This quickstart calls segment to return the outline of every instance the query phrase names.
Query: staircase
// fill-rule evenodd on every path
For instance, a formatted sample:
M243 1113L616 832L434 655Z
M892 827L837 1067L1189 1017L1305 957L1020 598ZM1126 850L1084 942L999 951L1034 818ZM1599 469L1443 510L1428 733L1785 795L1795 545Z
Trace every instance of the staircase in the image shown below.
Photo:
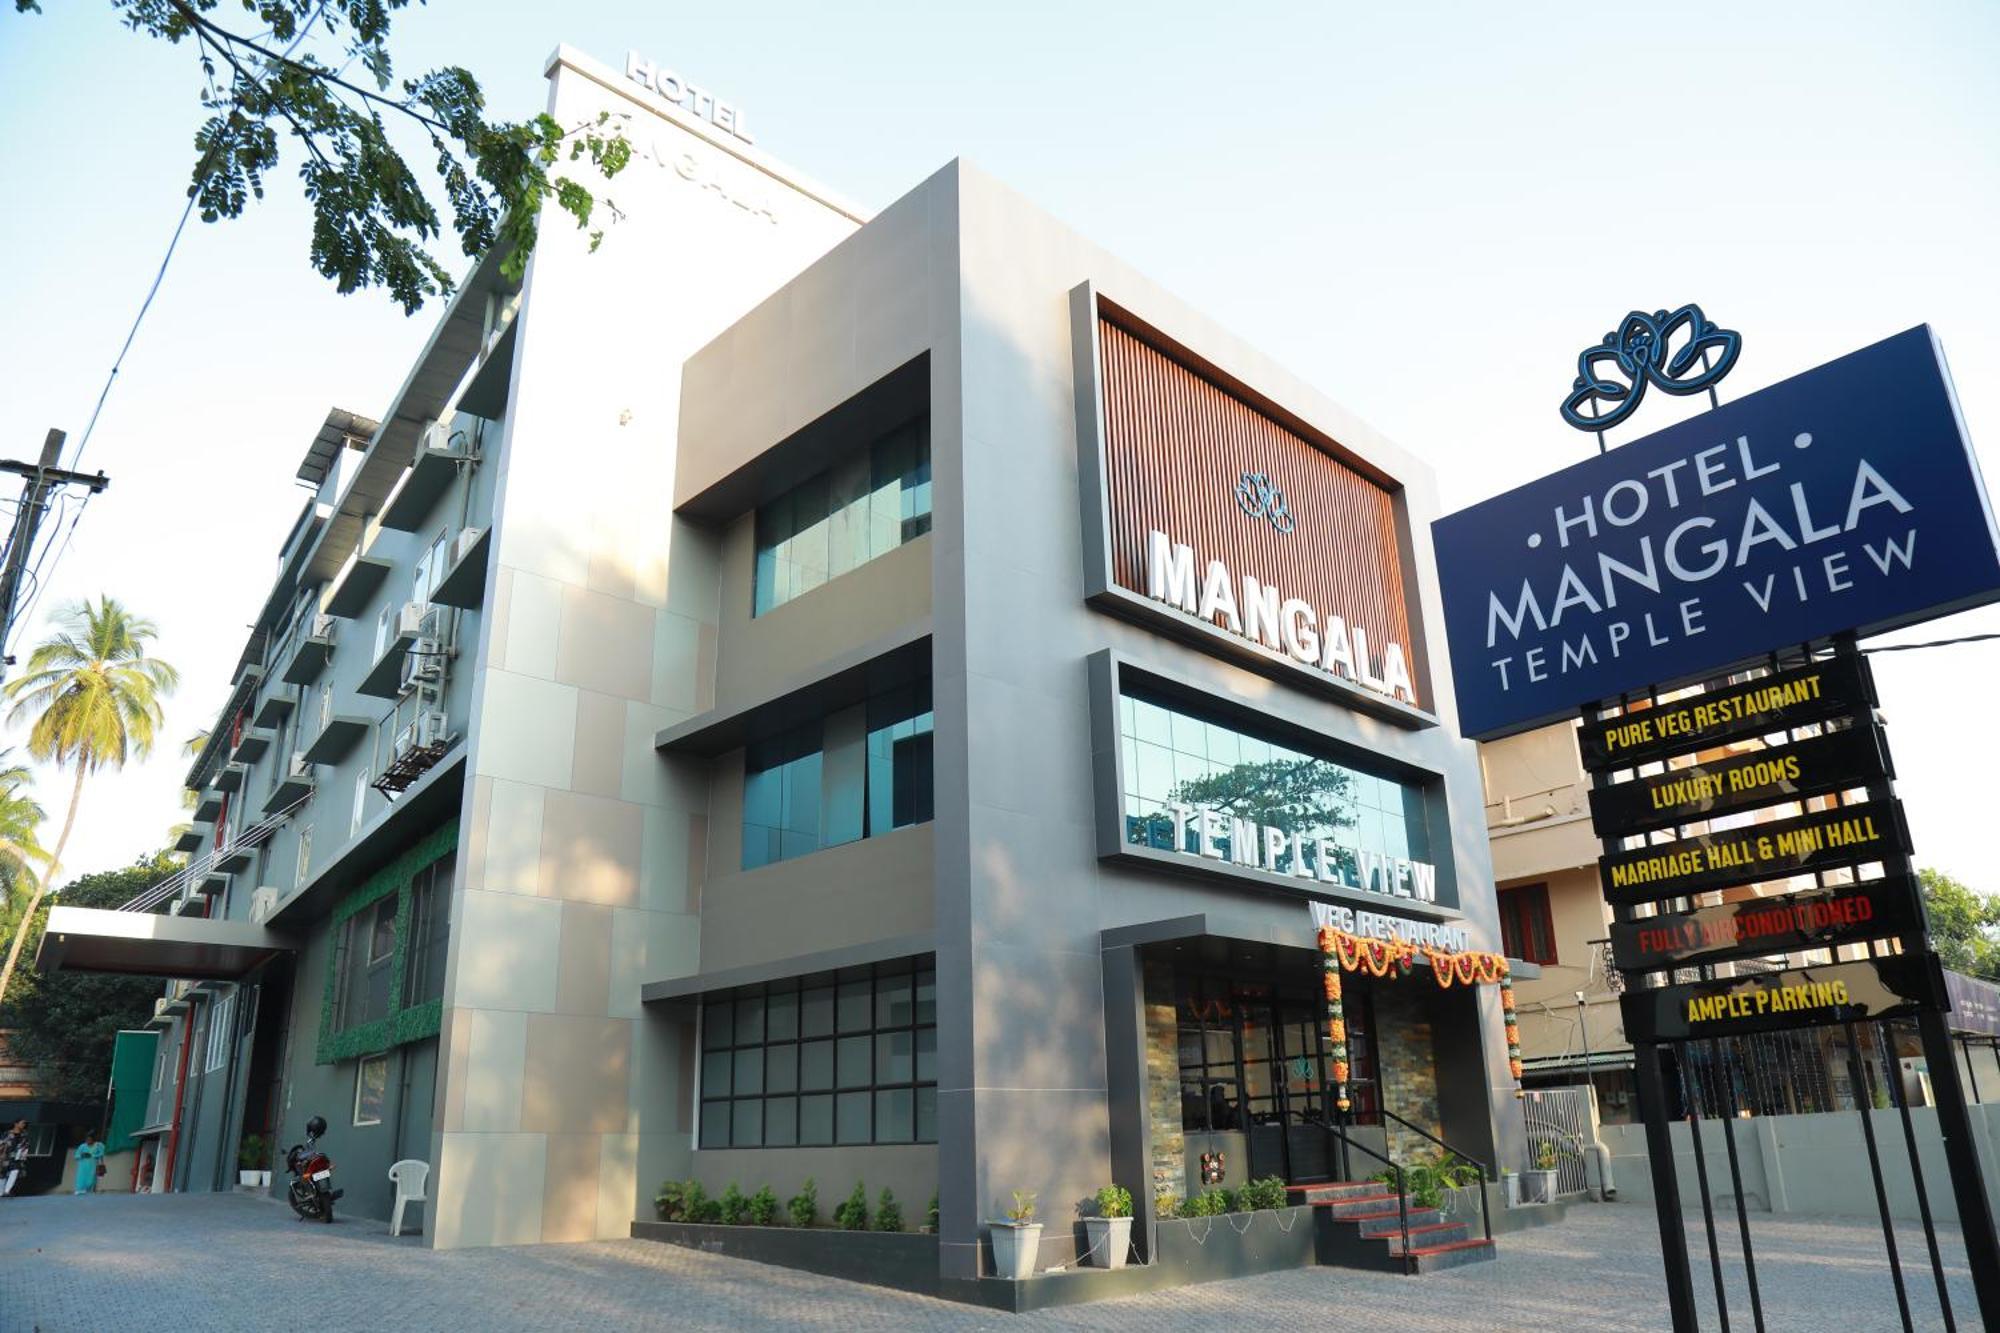
M1289 1186L1292 1203L1313 1206L1317 1260L1322 1264L1404 1274L1423 1274L1496 1258L1493 1241L1478 1234L1484 1228L1477 1218L1448 1219L1441 1210L1410 1207L1405 1215L1399 1208L1398 1196L1380 1183L1372 1181Z

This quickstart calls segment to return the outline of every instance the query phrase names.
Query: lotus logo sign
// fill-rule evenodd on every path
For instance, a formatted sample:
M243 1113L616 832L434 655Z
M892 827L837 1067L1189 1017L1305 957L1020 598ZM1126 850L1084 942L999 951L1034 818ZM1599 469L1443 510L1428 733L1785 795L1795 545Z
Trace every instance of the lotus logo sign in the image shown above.
M1233 490L1238 505L1249 517L1266 519L1277 532L1287 535L1294 530L1294 519L1287 506L1283 491L1271 482L1267 474L1260 472L1243 472Z

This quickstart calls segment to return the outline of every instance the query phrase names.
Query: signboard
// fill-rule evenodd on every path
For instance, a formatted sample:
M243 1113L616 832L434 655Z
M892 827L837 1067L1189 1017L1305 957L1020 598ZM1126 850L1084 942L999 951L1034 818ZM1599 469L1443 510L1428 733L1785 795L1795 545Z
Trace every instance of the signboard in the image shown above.
M1627 993L1620 999L1626 1033L1635 1042L1679 1041L1908 1016L1938 1007L1944 998L1941 970L1933 954L1917 953L1739 977L1724 978Z
M1855 655L1841 655L1689 697L1582 724L1577 737L1585 769L1596 772L1627 768L1739 740L1840 717L1866 713L1876 703L1871 683Z
M1765 897L1614 923L1609 929L1616 966L1625 972L1647 971L1802 951L1914 933L1922 929L1914 885L1901 875L1775 897Z
M1251 664L1402 714L1433 707L1419 689L1419 662L1415 661L1395 488L1197 367L1191 357L1100 312L1094 316L1096 359L1085 368L1096 376L1102 457L1085 461L1100 478L1102 512L1092 516L1085 552L1102 550L1103 570L1093 573L1093 598L1158 622Z
M1899 803L1887 800L1852 804L1793 817L1716 831L1600 857L1601 888L1606 901L1615 904L1646 903L1762 881L1781 879L1820 869L1882 860L1911 850Z
M1599 828L1615 828L1625 835L1715 818L1763 806L1851 789L1887 778L1892 775L1879 732L1874 727L1854 726L1806 739L1593 788L1590 793L1591 812Z
M1935 338L1920 326L1435 522L1433 531L1462 732L1488 739L1569 717L1583 703L1685 681L1772 650L1848 631L1869 635L2000 598L2000 539Z

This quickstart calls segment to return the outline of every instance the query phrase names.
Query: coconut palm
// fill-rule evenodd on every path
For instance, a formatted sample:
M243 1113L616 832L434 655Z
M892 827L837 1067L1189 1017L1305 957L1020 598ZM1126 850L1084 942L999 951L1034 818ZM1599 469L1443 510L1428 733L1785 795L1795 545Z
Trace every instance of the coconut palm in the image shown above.
M26 791L32 778L26 766L11 762L12 750L0 750L0 902L11 898L15 885L32 874L34 866L45 860L47 854L38 843L38 829L44 818L43 810Z
M209 730L198 730L182 743L182 755L191 759L198 756L206 745L210 735ZM183 788L181 805L184 810L191 811L198 807L201 793L195 788ZM192 822L180 822L170 826L168 832L169 843L177 841L193 827Z
M55 632L33 649L25 675L7 684L5 692L11 701L10 720L30 722L28 748L37 761L75 768L75 781L63 824L0 971L0 1001L4 998L33 916L56 878L88 776L103 767L122 768L129 758L149 755L162 722L161 699L176 687L179 673L167 662L147 656L147 645L159 634L156 626L105 595L93 603L79 600L57 612Z

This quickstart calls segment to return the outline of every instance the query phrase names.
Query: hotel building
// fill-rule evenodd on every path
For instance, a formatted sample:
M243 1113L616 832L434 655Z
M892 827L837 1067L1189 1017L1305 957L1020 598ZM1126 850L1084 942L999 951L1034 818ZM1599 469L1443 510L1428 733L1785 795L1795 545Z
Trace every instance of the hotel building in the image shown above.
M1142 1248L1155 1195L1199 1192L1205 1153L1222 1181L1330 1179L1336 1126L1400 1161L1431 1151L1426 1135L1515 1168L1524 1144L1495 989L1348 974L1349 1110L1337 1108L1317 928L1499 950L1477 755L1456 733L1427 526L1438 510L1429 468L1257 351L971 167L953 162L870 218L747 143L741 111L669 102L685 82L637 58L621 73L563 48L548 67L559 122L620 114L637 149L602 249L551 226L517 288L489 254L469 276L380 420L332 412L298 470L311 487L208 744L188 775L203 804L169 913L55 911L39 964L172 975L153 1110L154 1188L227 1188L244 1132L291 1142L318 1112L352 1212L386 1217L392 1160L431 1163L426 1241L449 1247L626 1236L668 1177L790 1194L812 1176L828 1208L857 1180L894 1190L914 1225L935 1195L943 1280L984 1272L983 1235L1015 1188L1043 1200L1042 1265L1074 1261L1071 1204L1115 1180L1136 1197Z

